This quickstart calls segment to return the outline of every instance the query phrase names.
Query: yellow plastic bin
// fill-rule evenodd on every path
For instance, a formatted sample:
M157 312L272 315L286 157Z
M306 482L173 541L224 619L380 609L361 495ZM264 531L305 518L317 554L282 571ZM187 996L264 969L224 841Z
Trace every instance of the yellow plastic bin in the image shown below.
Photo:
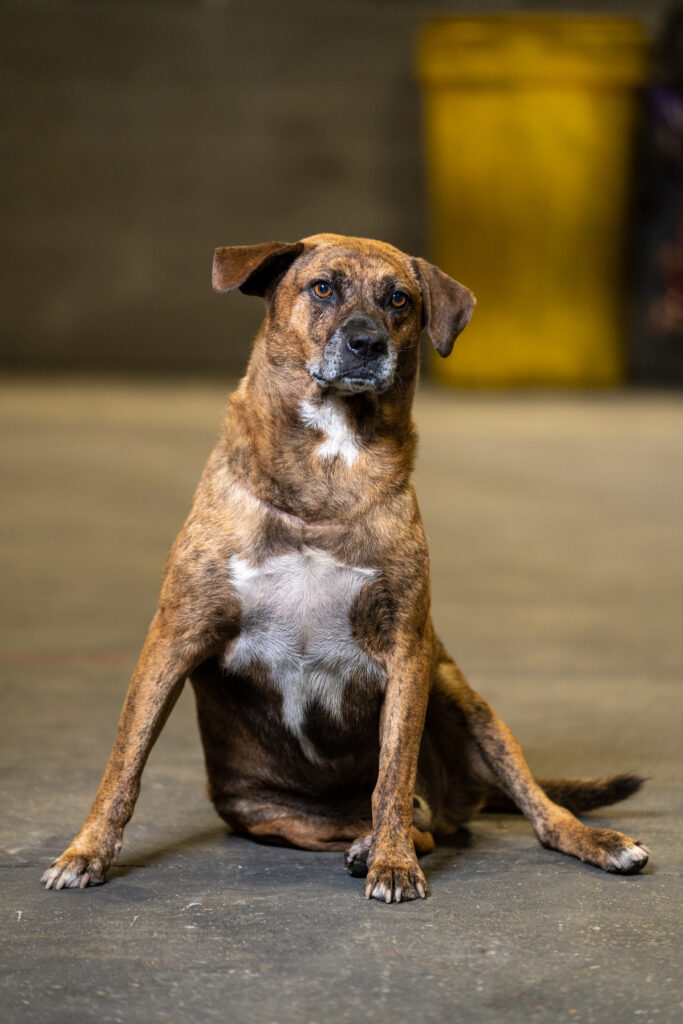
M621 381L623 369L623 278L625 233L637 91L647 76L648 38L639 23L614 17L531 15L492 16L437 19L426 24L421 41L418 70L424 89L433 260L472 289L479 299L475 315L449 361L433 361L439 378L457 385L609 385Z

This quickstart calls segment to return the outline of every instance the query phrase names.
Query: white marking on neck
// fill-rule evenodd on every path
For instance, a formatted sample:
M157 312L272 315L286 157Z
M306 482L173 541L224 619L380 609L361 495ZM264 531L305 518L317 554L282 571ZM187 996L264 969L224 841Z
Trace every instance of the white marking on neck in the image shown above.
M326 439L314 450L320 458L333 458L339 456L351 467L356 461L360 452L358 441L352 430L340 401L333 397L327 397L317 406L305 399L301 402L300 413L302 420L306 426L323 431Z

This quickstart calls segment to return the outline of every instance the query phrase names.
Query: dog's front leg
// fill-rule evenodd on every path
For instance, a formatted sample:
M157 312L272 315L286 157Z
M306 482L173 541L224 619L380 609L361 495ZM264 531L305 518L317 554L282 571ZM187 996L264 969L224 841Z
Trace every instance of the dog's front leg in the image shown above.
M108 866L118 857L124 828L131 816L140 790L141 774L152 747L181 692L186 676L196 664L197 653L194 646L176 639L157 612L128 689L113 749L90 812L82 828L67 849L44 873L41 880L47 888L82 887L102 883Z
M366 899L373 897L386 902L424 898L427 890L424 876L418 864L412 836L413 799L418 757L426 711L429 687L430 659L426 644L420 639L410 648L402 648L394 653L389 664L388 679L380 726L380 753L378 779L372 798L373 832L365 891Z

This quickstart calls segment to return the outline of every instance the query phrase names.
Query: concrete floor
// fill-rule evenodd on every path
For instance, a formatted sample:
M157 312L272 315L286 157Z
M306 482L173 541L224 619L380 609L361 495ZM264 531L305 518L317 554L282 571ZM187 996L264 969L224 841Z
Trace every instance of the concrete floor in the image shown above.
M632 801L590 816L592 821L627 831L651 846L652 860L642 877L614 877L539 847L522 818L482 817L472 824L469 843L440 848L423 860L433 895L427 902L387 907L361 900L362 882L344 874L341 856L262 847L228 835L206 800L191 694L185 692L150 760L120 863L106 886L82 891L45 892L37 878L82 822L105 764L127 680L153 610L165 552L181 523L216 430L224 396L220 387L25 382L3 385L0 401L4 520L0 664L3 672L1 841L4 966L0 1013L6 1022L245 1022L413 1021L665 1022L681 1020L679 911L681 902L680 683L682 657L681 462L683 402L668 396L479 396L423 392L417 407L422 439L418 481L432 552L435 621L471 680L514 728L538 774L602 774L635 768L652 779Z

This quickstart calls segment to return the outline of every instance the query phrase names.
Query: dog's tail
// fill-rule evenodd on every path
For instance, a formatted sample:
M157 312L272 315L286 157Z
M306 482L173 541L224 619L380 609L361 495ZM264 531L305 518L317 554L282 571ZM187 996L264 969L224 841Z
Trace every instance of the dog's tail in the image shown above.
M576 814L616 803L629 797L640 789L646 779L634 774L627 773L619 775L589 780L581 779L554 779L540 778L536 780L545 792L554 802ZM519 811L515 803L500 790L495 790L488 795L483 808L485 812L515 813Z

